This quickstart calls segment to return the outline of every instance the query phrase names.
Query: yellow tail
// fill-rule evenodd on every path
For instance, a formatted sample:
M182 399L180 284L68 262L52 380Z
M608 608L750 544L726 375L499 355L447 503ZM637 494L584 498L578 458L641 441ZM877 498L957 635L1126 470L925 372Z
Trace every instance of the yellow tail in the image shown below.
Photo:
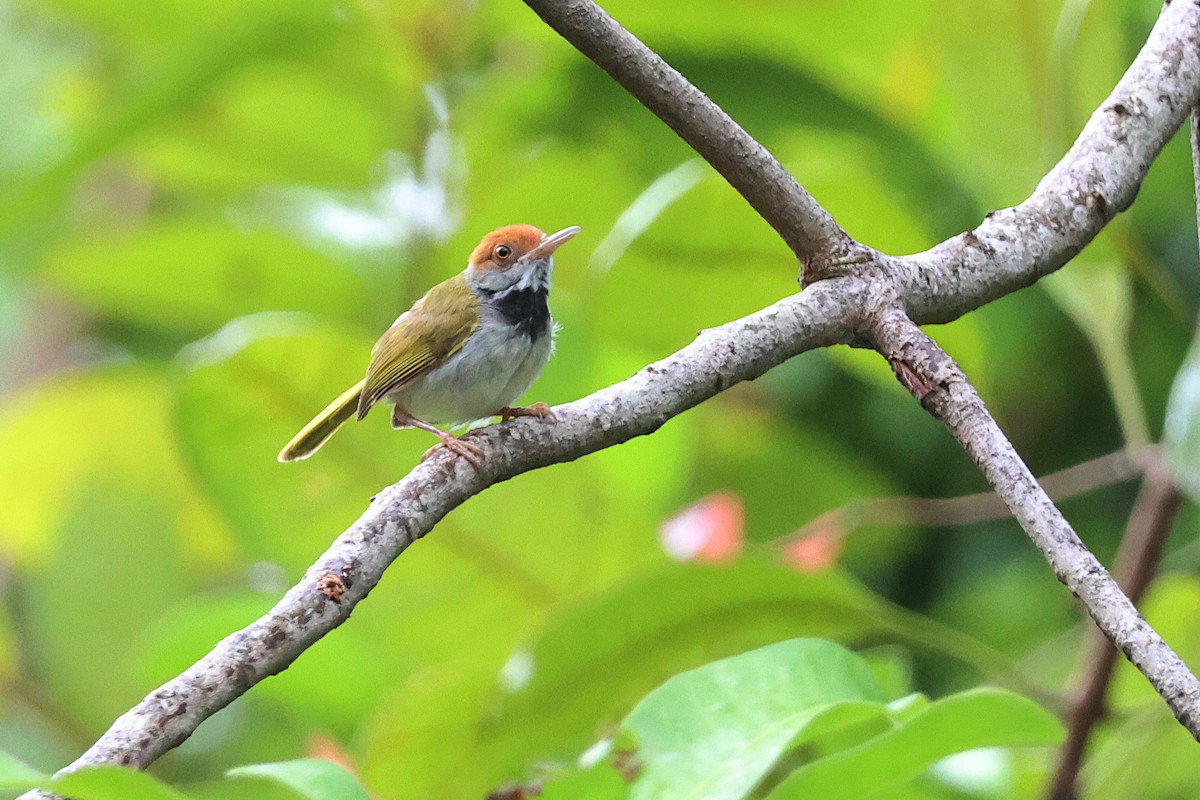
M279 453L277 460L282 463L302 460L311 456L356 412L360 394L365 384L365 378L340 395L298 432Z

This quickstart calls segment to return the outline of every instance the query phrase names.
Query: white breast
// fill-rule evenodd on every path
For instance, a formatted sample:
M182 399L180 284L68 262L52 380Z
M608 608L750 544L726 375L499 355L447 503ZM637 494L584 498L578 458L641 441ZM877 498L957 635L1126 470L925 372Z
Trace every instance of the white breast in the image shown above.
M426 422L447 424L464 423L496 415L500 409L517 401L529 388L549 359L553 349L552 330L531 341L527 335L514 333L513 326L497 315L485 312L479 328L474 332L461 349L444 363L388 396L388 400L401 406L412 415Z

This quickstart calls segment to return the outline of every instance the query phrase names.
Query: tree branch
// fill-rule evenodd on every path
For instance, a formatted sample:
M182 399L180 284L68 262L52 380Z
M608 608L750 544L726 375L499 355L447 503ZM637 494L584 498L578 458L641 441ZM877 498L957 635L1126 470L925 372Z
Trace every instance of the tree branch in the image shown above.
M875 525L897 525L910 524L928 527L959 526L1011 517L1011 512L996 492L989 491L962 496L945 498L905 497L887 497L855 500L820 515L785 537L784 541L795 541L820 531L836 530L842 535L847 535L858 529ZM1051 499L1056 502L1125 481L1143 473L1148 462L1159 459L1157 446L1150 445L1140 448L1113 452L1044 476L1039 481Z
M1158 457L1147 464L1144 480L1130 517L1114 562L1114 571L1119 577L1121 587L1132 603L1139 603L1152 580L1166 540L1183 498L1174 485L1169 471ZM1059 762L1048 796L1049 800L1075 800L1077 777L1091 729L1104 716L1107 688L1116 664L1117 651L1097 627L1087 631L1083 665L1084 677L1070 712L1067 738L1061 749Z
M587 0L526 0L530 6L689 142L760 212L819 278L839 271L823 269L862 263L847 276L824 280L753 315L702 333L695 342L622 382L555 409L557 423L521 419L470 434L486 455L479 471L449 455L436 456L381 493L268 614L220 642L210 653L127 712L67 770L90 764L113 763L143 767L188 737L198 724L263 679L284 669L311 644L347 619L354 605L374 587L390 562L469 496L525 471L570 460L658 429L666 420L742 380L749 380L796 354L895 327L898 299L919 322L946 321L1024 286L1057 267L1086 244L1112 215L1129 204L1151 161L1200 94L1200 7L1195 0L1173 0L1110 101L1094 114L1076 145L1021 206L991 215L976 231L958 236L918 256L891 259L854 242L772 156L686 80ZM953 390L934 394L933 403L1070 587L1079 593L1093 617L1155 685L1194 733L1197 682L1165 644L1153 633L1070 530L986 414L970 386L952 371ZM901 315L895 343L908 358L924 354L925 367L952 364Z
M798 353L846 340L845 321L854 319L862 302L855 281L830 281L741 319L700 333L692 344L619 383L574 402L554 407L554 423L523 418L477 430L468 435L484 454L480 469L446 452L418 465L404 479L380 492L363 515L342 534L268 614L225 639L182 674L159 688L123 716L68 769L104 762L143 767L187 738L202 721L231 702L259 681L286 668L310 645L346 620L355 606L378 582L387 566L414 542L430 531L448 512L485 488L535 468L568 461L656 430L670 418L741 381L750 380Z
M889 360L901 381L934 417L942 421L965 449L1039 549L1057 576L1080 600L1099 628L1149 680L1181 723L1200 741L1200 683L1179 657L1148 624L1093 554L1087 549L1014 450L963 373L948 355L899 310L894 309L875 317L871 333L877 349Z
M1113 217L1132 203L1150 165L1200 99L1200 4L1194 0L1176 0L1165 7L1141 51L1107 99L1093 113L1074 144L1025 201L1015 207L989 213L978 228L948 240L919 255L891 260L901 286L902 302L911 319L920 324L948 322L985 303L1029 285L1060 267L1086 246Z
M844 258L862 248L842 230L833 218L760 143L755 140L716 104L591 0L525 0L526 4L552 28L608 74L666 124L722 175L779 234L801 261Z

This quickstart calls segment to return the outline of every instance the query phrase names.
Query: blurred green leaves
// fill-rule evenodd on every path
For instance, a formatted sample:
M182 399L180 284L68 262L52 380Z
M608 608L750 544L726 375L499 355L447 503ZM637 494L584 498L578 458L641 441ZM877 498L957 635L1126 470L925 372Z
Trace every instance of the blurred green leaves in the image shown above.
M37 785L44 780L46 776L8 753L0 751L0 789L7 790L11 789L20 791Z
M12 789L17 791L38 788L77 800L188 800L198 795L181 792L146 773L130 768L111 765L91 766L50 778L39 773L6 753L0 752L0 790ZM236 783L248 780L258 785L260 796L262 783L271 783L288 790L287 797L305 800L367 800L368 796L356 779L342 767L328 760L310 758L290 761L247 765L230 770L225 775Z
M47 254L45 277L69 296L83 298L97 313L133 324L192 336L214 330L233 316L283 308L349 318L368 301L369 293L361 278L316 253L268 230L242 231L227 224L186 219L98 240L94 237L62 243Z
M551 306L563 327L555 356L528 399L567 402L620 379L714 326L796 291L794 259L761 219L679 140L518 3L298 1L254 5L177 0L144 7L84 0L0 4L0 330L8 337L0 351L0 590L0 737L25 761L49 773L92 741L117 714L268 607L382 486L404 474L431 442L419 431L392 432L380 413L344 428L314 460L281 467L274 453L314 413L361 376L373 338L431 284L457 271L483 231L508 222L585 229L558 257ZM362 795L354 778L310 757L314 740L334 739L379 799L481 796L507 782L548 777L546 797L628 797L630 784L613 769L562 772L560 765L622 725L666 736L669 719L702 721L703 704L653 690L675 675L755 700L754 729L802 692L752 692L771 644L799 636L826 638L805 658L781 658L787 677L847 690L739 779L780 793L962 800L928 765L965 747L1030 745L1009 796L1037 797L1056 727L1029 701L977 686L993 682L1046 701L1074 659L1069 602L1011 523L938 535L900 525L854 532L832 572L800 575L779 564L774 543L827 510L861 497L966 495L983 482L873 354L839 349L794 360L760 383L738 387L637 441L513 480L472 499L403 556L348 623L206 725L159 769L166 780L197 799ZM917 251L1026 195L1143 39L1151 19L1144 8L1014 1L978 8L945 0L802 3L709 0L688 6L615 0L604 7L722 104L863 241L890 252ZM1178 321L1195 313L1195 230L1185 147L1171 146L1118 230L1038 292L1023 292L933 332L969 373L1038 473L1153 437L1186 342ZM1196 792L1170 761L1189 757L1136 675L1117 678L1115 718L1093 770L1108 797L1139 791L1137 766L1154 758L1156 796ZM670 563L655 541L660 521L712 492L732 492L746 508L746 556L721 568ZM1194 433L1193 356L1176 381L1167 433L1181 477L1195 477ZM1077 502L1070 514L1100 551L1114 547L1129 501L1119 490ZM1187 653L1196 587L1169 580L1148 612ZM74 778L73 793L163 794L162 784L117 771ZM213 779L247 760L257 778ZM646 776L690 769L642 759ZM738 722L722 716L709 731L719 740Z
M335 763L318 759L302 759L293 761L251 765L235 768L227 773L228 777L245 779L254 778L271 781L294 790L306 800L368 800L368 796L356 779Z
M822 636L850 643L899 642L931 656L970 665L989 679L1035 693L1043 691L998 654L962 635L886 603L840 574L802 575L756 558L747 558L726 567L671 565L637 574L597 596L565 606L529 632L501 666L472 678L458 666L452 675L425 673L414 677L385 704L368 732L367 780L406 788L397 797L479 793L506 780L525 778L532 764L560 760L584 749L597 731L612 725L658 683L683 670L794 636ZM432 740L449 743L445 751L422 751L420 758L392 760L396 747Z
M52 779L46 787L58 795L70 797L76 800L187 800L185 795L160 782L149 775L129 768L114 766L94 766Z
M578 798L630 797L651 800L680 797L731 800L761 795L776 800L813 797L848 798L874 797L913 778L942 757L979 747L1048 745L1062 738L1062 726L1052 715L1024 698L994 689L965 692L932 702L916 694L888 703L863 659L823 639L790 639L673 676L634 707L611 742L584 755L584 770L550 782L546 797L566 797L565 786ZM608 753L605 761L593 767L595 750ZM610 778L615 772L629 785L626 792Z

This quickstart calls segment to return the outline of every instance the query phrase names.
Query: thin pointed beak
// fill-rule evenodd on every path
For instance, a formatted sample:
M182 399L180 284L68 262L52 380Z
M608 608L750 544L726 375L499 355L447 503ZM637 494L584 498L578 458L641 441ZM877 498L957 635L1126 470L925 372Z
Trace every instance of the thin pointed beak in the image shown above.
M555 233L543 236L539 244L525 255L524 260L531 260L550 257L563 244L575 236L582 229L578 226L570 226Z

